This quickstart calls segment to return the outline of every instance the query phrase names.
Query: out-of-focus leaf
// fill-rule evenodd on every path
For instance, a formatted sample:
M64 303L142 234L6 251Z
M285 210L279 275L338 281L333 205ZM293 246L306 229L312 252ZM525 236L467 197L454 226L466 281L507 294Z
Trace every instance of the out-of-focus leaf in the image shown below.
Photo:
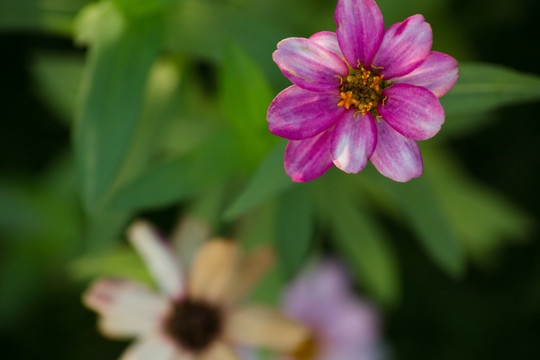
M141 16L151 14L157 12L163 11L169 8L180 0L115 0L111 0L126 13L132 16Z
M470 255L480 261L486 261L505 241L522 238L530 230L532 223L530 216L495 192L482 185L475 182L467 176L452 157L435 148L429 148L424 154L425 166L431 170L426 173L426 178L432 186L434 192L440 202L442 211L446 214L449 221L458 234L463 245Z
M449 119L445 124L445 128L452 132L465 130L476 125L475 115L506 105L526 102L540 99L540 77L535 75L523 73L497 65L487 64L459 63L460 75L457 83L449 93L441 98L441 102Z
M272 99L272 91L259 67L250 58L236 43L229 43L226 53L220 85L220 93L225 114L243 149L243 153L250 168L257 164L260 160L276 142L277 138L268 131L266 119L267 109Z
M0 2L0 30L39 31L67 35L72 31L72 27L73 21L77 13L83 6L89 2L88 0L6 0Z
M398 183L382 177L380 181L392 195L394 200L399 208L398 215L400 211L405 220L416 232L421 243L430 257L442 268L452 275L459 276L463 273L465 264L465 254L455 232L441 206L434 194L430 184L422 177L417 179L414 179L407 183Z
M359 283L363 286L381 302L390 305L394 304L399 297L399 282L397 272L396 257L387 242L387 236L380 228L367 209L352 201L357 198L346 193L348 189L341 184L334 184L335 178L329 177L316 184L315 199L319 216L324 220L328 221L331 231L333 243L358 277Z
M233 138L230 133L225 132L211 139L201 148L194 152L187 155L161 162L151 167L119 191L111 202L111 208L131 211L140 209L166 205L184 198L192 197L211 186L225 180L237 170L238 165L236 161L238 154Z
M68 269L72 278L78 281L86 281L102 277L117 277L126 278L148 284L152 284L152 279L146 267L138 254L133 250L126 246L121 246L99 254L84 255L72 261Z
M228 220L233 220L246 212L263 203L264 201L286 189L295 185L285 173L283 166L283 160L285 143L280 141L276 146L265 158L250 180L246 188L224 212L224 218Z
M280 262L284 269L286 276L291 277L301 268L313 239L313 220L311 194L306 189L306 187L297 187L282 194L277 209L277 225L276 248Z
M77 94L82 76L84 61L83 57L70 55L69 56L50 53L45 54L39 54L34 60L33 69L34 77L37 83L37 90L42 97L52 106L66 123L71 123L73 119L74 115Z
M80 179L82 183L81 188L83 202L87 211L92 212L103 206L104 200L114 182L133 139L133 133L140 117L142 100L146 84L147 76L161 46L161 20L157 17L127 20L112 4L103 3L106 8L101 12L97 27L96 37L90 47L88 63L83 76L82 93L75 132L75 149Z

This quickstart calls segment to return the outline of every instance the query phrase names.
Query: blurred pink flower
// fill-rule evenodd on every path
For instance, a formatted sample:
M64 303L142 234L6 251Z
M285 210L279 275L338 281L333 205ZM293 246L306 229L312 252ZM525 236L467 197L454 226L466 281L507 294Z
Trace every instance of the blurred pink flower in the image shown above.
M336 33L322 31L307 38L287 38L278 43L273 59L287 78L294 84L277 95L268 109L269 130L276 135L289 139L285 154L285 172L296 182L310 181L322 175L333 165L348 173L359 173L371 161L382 175L403 183L421 175L423 170L423 161L415 140L425 140L435 136L444 121L444 111L438 99L451 89L458 77L457 61L448 55L432 51L432 30L422 15L414 15L385 29L382 15L374 0L339 0L335 11Z
M122 355L121 360L189 360L193 359L208 360L232 360L240 358L234 347L240 346L261 346L280 351L292 351L307 335L306 329L272 308L237 304L240 297L245 294L272 263L273 255L269 249L261 249L246 257L241 255L235 243L221 239L214 239L207 242L196 255L188 277L171 251L147 223L138 221L129 229L129 239L145 261L160 290L158 294L142 285L128 280L110 279L98 279L83 296L83 302L100 315L99 328L104 335L113 338L135 337L136 341Z
M360 299L350 290L348 278L343 268L335 261L326 260L316 264L302 274L286 291L284 302L284 309L290 317L306 325L312 331L312 336L292 353L286 360L368 360L381 359L379 351L379 320L377 312L370 304Z

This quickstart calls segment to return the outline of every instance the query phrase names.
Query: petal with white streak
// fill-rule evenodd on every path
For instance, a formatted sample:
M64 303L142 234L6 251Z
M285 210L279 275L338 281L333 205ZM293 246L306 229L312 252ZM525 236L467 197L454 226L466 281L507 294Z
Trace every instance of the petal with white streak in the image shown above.
M331 32L327 31L322 31L312 35L309 39L328 50L329 50L336 54L343 59L343 55L339 46L336 33Z
M378 105L377 111L389 125L405 137L415 140L425 140L434 136L440 129L444 121L445 116L444 111L437 97L430 91L423 87L416 86L405 84L394 84L383 91L382 96L386 98L383 105L381 101Z
M394 24L386 30L381 46L373 59L373 65L377 67L382 67L381 72L385 77L386 80L405 75L421 65L429 55L432 44L432 33L431 26L424 19L423 15L413 15L402 22Z
M395 181L401 182L405 182L420 176L423 170L423 161L418 146L415 141L405 137L393 129L383 120L376 123L378 134L378 141L377 146L370 160L381 174Z
M162 291L172 297L177 297L182 296L184 285L182 270L178 260L174 257L174 252L159 236L154 228L147 222L140 220L133 223L128 230L128 238L144 260L149 270L158 284Z
M314 92L305 90L295 85L293 85L280 92L272 102L269 107L267 114L267 120L269 123L269 130L274 134L281 137L294 140L301 140L313 137L325 130L335 123L344 112L345 108L336 106L340 99L338 91L326 92Z
M287 175L295 182L305 182L313 180L319 177L332 167L333 164L330 151L330 142L334 128L332 127L327 130L312 138L301 140L289 140L285 151L284 164Z
M346 60L351 67L358 68L358 63L365 67L370 65L374 56L382 41L384 33L384 24L383 17L377 5L374 0L339 0L335 12L335 20L337 24L337 28L336 32L340 47Z
M432 92L438 97L445 95L454 85L458 79L459 71L457 67L457 61L449 55L438 52L432 51L425 61L417 68L408 74L401 77L391 79L393 83L403 83L412 85L425 87Z
M341 118L335 128L331 143L331 151L334 164L342 170L348 173L357 173L363 170L376 147L377 139L377 132L373 117L370 113L364 115L358 114L355 116L355 110L348 110Z
M349 70L345 62L337 55L314 42L305 38L288 38L278 42L277 49L273 54L273 59L285 76L296 85L304 89L312 91L320 91L324 92L337 89L341 81L340 77L348 75Z

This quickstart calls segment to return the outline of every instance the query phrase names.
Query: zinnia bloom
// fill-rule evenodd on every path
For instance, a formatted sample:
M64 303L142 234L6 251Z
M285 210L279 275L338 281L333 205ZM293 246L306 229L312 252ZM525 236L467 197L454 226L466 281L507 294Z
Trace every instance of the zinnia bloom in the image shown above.
M252 286L271 263L272 253L265 248L246 257L241 255L235 243L221 239L209 240L200 250L195 258L187 281L179 263L165 243L146 222L136 222L129 230L129 238L144 260L158 285L160 292L156 293L144 286L129 280L101 279L95 282L83 297L84 304L100 314L99 327L104 335L114 338L136 337L136 341L122 355L122 360L228 360L239 359L236 346L261 346L280 351L290 351L301 343L307 334L304 328L275 310L260 306L237 305L237 300Z
M335 11L336 33L322 31L307 38L287 38L278 43L273 59L287 78L294 84L277 95L268 109L269 130L276 135L289 139L285 154L285 168L288 175L296 182L310 181L322 175L333 165L348 173L358 173L371 161L381 174L396 181L405 182L422 174L423 164L420 152L415 140L426 140L436 135L444 121L444 112L438 99L451 89L458 77L457 61L446 54L432 51L432 30L422 15L414 15L384 30L383 17L374 0L339 0Z
M288 315L309 327L313 335L293 352L286 360L369 360L382 359L379 343L379 321L377 312L371 305L359 299L350 289L347 275L343 268L335 261L326 260L316 264L301 275L286 291L284 302L284 308Z

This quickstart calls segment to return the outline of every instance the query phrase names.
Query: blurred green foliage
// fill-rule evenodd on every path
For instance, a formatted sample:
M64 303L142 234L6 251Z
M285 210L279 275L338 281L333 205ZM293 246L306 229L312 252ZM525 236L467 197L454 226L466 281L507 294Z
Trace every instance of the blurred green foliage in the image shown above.
M154 0L103 0L99 2L56 0L10 0L0 3L0 31L32 31L53 36L69 36L86 51L65 53L41 51L31 57L31 71L35 92L53 111L72 135L71 145L39 176L4 175L0 184L0 300L0 324L15 320L45 288L44 279L70 279L78 286L101 275L130 276L147 282L149 277L132 251L119 241L129 220L144 214L159 218L160 210L176 214L190 211L211 224L214 233L238 238L247 249L261 243L275 244L279 265L258 288L253 298L276 303L282 283L295 275L313 253L330 252L344 259L363 290L379 304L398 306L403 291L400 259L395 242L415 239L424 255L450 277L465 277L469 261L486 266L511 241L528 238L535 218L500 192L471 175L448 144L454 139L491 124L500 107L540 100L540 77L497 65L468 62L475 59L474 46L464 35L458 19L446 15L455 3L449 0L379 1L387 26L414 13L423 13L434 27L435 49L448 52L460 60L460 79L454 88L441 100L448 117L438 138L420 144L425 164L424 176L407 184L393 183L369 167L358 175L349 175L333 170L309 184L293 184L283 172L284 143L266 130L266 109L273 97L288 84L270 58L278 40L291 36L307 36L317 31L334 30L333 13L335 1L289 0Z

